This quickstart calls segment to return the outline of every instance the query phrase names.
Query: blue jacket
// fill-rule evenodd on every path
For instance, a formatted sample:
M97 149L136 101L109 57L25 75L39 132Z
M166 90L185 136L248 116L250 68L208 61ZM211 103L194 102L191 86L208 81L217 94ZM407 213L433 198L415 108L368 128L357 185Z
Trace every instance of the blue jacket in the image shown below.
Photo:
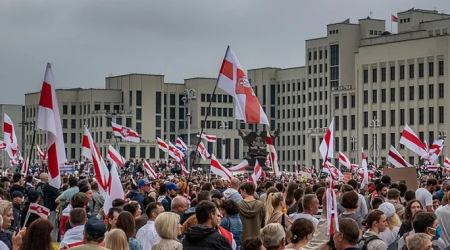
M437 199L441 202L443 198L444 194L444 188L443 188L437 192L436 195Z
M128 198L139 203L141 208L141 212L144 213L145 213L145 208L143 204L143 200L144 198L143 194L136 190L132 190L131 192L127 194L126 198Z
M241 238L242 232L242 223L238 213L234 215L230 215L222 219L221 222L220 226L232 233L234 241L235 241L238 248L240 245Z

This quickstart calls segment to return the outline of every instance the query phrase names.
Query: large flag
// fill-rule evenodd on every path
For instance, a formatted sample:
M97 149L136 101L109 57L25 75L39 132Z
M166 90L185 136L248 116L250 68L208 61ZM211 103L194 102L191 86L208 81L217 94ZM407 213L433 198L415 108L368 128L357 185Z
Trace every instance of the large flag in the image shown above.
M294 163L294 167L295 175L296 179L300 177L299 174L300 174L299 171L298 166L296 160Z
M228 169L231 171L245 171L249 164L247 160L244 159L242 162L237 165L230 168Z
M151 178L155 179L157 178L157 174L156 173L152 168L149 163L145 160L144 161L144 167L147 173Z
M139 134L135 131L131 129L121 125L111 122L112 128L115 136L118 136L125 140L133 142L138 143L140 142L140 138Z
M200 142L197 148L197 150L200 154L203 160L206 161L210 156L210 155L205 146L203 143L204 142Z
M361 183L361 189L364 188L365 185L369 183L369 179L368 166L366 158L362 148L362 162L361 166L363 171L363 179Z
M157 138L157 142L159 149L160 149L165 152L167 152L165 153L169 152L169 146L164 142L165 141L159 138Z
M345 153L339 152L339 160L340 164L344 166L348 169L351 169L351 163L349 159L343 154Z
M87 127L85 127L84 132L82 144L82 155L88 159L92 160L94 167L94 171L101 190L100 190L103 195L107 191L110 174L105 162L101 156L97 147L93 140L91 135Z
M222 177L230 182L233 177L232 173L225 167L222 165L220 163L212 153L211 158L211 172L217 175Z
M67 162L65 151L65 146L63 136L60 116L58 104L50 62L47 66L41 92L39 104L38 125L39 129L47 131L47 155L48 159L47 163L50 181L49 184L54 187L59 189L61 184L60 170L59 166Z
M169 156L173 158L174 159L179 162L181 158L180 159L180 155L181 157L183 156L179 154L179 149L174 146L170 141L169 143Z
M403 158L400 154L395 148L395 147L391 145L388 155L388 162L392 163L396 168L411 167L412 165Z
M216 135L207 135L203 133L201 134L201 138L209 142L216 142L217 138ZM197 137L200 137L200 133L199 134L198 132Z
M434 164L438 159L440 154L443 150L444 146L444 141L443 139L439 139L441 140L434 141L429 150L428 149L428 153L425 157L421 157L424 159L430 163L430 164Z
M43 152L38 145L36 145L36 149L39 156L42 160L43 161L45 161L47 157L47 155L48 154L44 153Z
M112 203L116 198L124 199L124 190L123 190L119 174L118 174L116 161L112 160L111 171L110 169L108 184L105 200L104 205L104 210L107 211L112 207Z
M326 162L328 158L333 158L334 156L334 118L333 118L329 127L319 147L319 150L321 155L324 162L325 163Z
M15 159L17 155L16 155L19 149L19 147L17 139L15 132L14 124L13 123L9 116L5 113L4 114L4 120L3 127L4 141L6 145L6 153L7 151L9 157L13 159Z
M123 167L126 161L124 159L117 150L115 150L110 144L108 150L107 154L107 158L111 161L114 161L117 165L119 168Z
M426 148L422 141L421 141L410 127L406 124L402 133L402 135L399 142L415 153L422 157L426 156L428 153Z
M278 178L281 174L278 166L278 156L272 139L270 135L270 133L267 133L266 141L267 147L268 156L269 162L271 166L273 172Z
M261 177L263 175L263 171L260 165L259 164L258 160L255 161L255 166L253 174L250 176L249 181L252 181L257 187L257 182Z
M235 114L236 119L245 121L245 123L265 124L269 125L268 119L257 98L247 77L236 56L230 47L228 47L220 71L217 83L217 87L223 90L234 98L236 103Z
M176 142L176 147L177 147L183 150L187 150L187 147L183 140L179 137L177 137Z

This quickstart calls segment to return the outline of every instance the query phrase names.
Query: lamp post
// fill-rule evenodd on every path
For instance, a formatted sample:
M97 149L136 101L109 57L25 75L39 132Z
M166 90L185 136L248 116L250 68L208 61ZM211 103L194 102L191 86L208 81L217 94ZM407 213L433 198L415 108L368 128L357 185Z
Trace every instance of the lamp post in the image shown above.
M373 120L370 123L369 127L373 128L372 129L373 137L372 154L372 159L375 166L377 167L378 148L377 141L377 129L380 125L379 124L379 120L377 120L375 116L374 116Z
M182 100L186 105L187 103L187 115L186 113L187 121L187 126L188 132L187 143L188 143L186 152L187 154L187 170L190 171L190 136L191 138L190 129L190 124L191 116L190 103L195 100L196 100L195 90L188 86L188 88L184 90L184 95L185 95L182 99Z
M356 136L352 136L350 139L351 147L351 162L353 165L354 161L354 152L356 148L357 142L357 138Z
M220 128L221 128L223 132L222 143L222 158L225 163L226 156L225 158L226 146L225 129L228 129L228 121L224 120L220 122Z
M30 121L32 122L23 122L19 123L19 127L23 127L21 128L24 129L26 128L27 131L31 129L33 130L33 134L32 141L29 154L27 155L28 159L27 165L30 166L30 162L32 158L33 154L33 148L35 144L36 129L35 128L35 121ZM25 139L26 138L22 138L23 142ZM22 144L25 145L25 143ZM22 134L23 136L23 133Z

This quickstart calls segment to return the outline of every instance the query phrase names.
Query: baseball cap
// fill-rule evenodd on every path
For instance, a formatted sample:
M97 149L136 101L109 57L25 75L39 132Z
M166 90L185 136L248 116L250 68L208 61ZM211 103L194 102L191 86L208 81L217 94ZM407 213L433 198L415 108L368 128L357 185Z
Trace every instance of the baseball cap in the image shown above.
M27 196L29 201L32 202L36 202L39 197L39 192L38 192L34 190L29 190Z
M103 237L106 231L106 228L104 222L99 219L95 217L93 217L86 222L84 229L85 232L90 236L97 239Z
M173 183L168 183L166 186L166 190L173 190L178 191L180 188L178 186Z
M140 188L147 185L150 185L150 182L146 179L141 179L138 183L138 188Z
M394 205L388 202L385 202L381 204L378 209L385 213L386 217L388 218L392 217L395 213L395 209Z
M18 191L14 191L11 195L11 199L13 199L17 197L21 197L22 199L23 195L22 192Z

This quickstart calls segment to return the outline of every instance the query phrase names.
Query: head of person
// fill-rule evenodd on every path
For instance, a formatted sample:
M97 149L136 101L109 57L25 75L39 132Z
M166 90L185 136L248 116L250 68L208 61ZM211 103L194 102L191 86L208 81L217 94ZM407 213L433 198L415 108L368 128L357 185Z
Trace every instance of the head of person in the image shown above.
M14 220L13 213L13 206L11 202L5 200L1 200L0 203L0 214L2 215L3 221L1 228L4 229L5 229L11 226L11 222Z
M120 229L112 229L107 235L105 241L105 247L109 249L128 249L129 247L128 243L128 239L124 231Z
M423 233L427 234L431 236L435 236L436 234L436 228L438 227L438 223L437 218L435 214L430 212L420 212L415 215L413 219L413 223L412 223L415 233Z
M368 213L366 221L368 229L376 233L384 232L388 226L387 221L386 215L381 210L375 209Z
M151 188L157 191L159 189L160 185L159 181L155 180L151 182Z
M86 209L87 208L89 203L89 199L87 195L86 194L82 192L79 192L72 196L70 203L73 209L74 208L82 208Z
M85 209L79 208L75 208L70 211L69 224L70 222L71 227L82 226L80 225L85 225L85 224L87 220L87 215Z
M388 186L392 185L391 184L391 177L387 175L383 175L385 176L382 176L381 181L382 183Z
M435 191L437 186L438 186L438 181L436 179L432 178L431 178L427 180L426 183L425 187L428 191L433 192Z
M30 226L26 229L26 233L22 241L22 244L20 248L24 250L29 249L36 249L51 250L53 249L52 245L52 241L51 234L53 227L52 223L48 220L43 218L38 218L30 224Z
M176 184L179 189L178 192L179 195L189 194L189 187L186 182L181 181Z
M40 178L41 181L45 183L49 182L49 177L47 173L41 173L39 178Z
M177 196L178 192L180 189L176 184L172 183L167 183L166 187L166 191L167 195L171 198L173 198Z
M406 237L406 245L408 249L409 250L432 250L433 248L431 238L430 236L424 233L416 233Z
M155 221L159 214L160 214L164 212L164 208L160 202L151 202L146 208L145 212L149 219L149 220L154 221Z
M19 173L14 173L13 178L13 183L18 183L19 185L23 185L23 179L21 174Z
M341 203L340 203L346 210L350 210L357 209L358 207L359 196L358 195L356 192L350 191L352 192L346 192L341 198Z
M239 190L240 184L240 180L237 178L232 178L230 182L230 187L236 190Z
M415 192L414 190L407 190L405 193L404 197L406 202L408 202L414 199L416 199Z
M290 230L292 237L291 235L290 243L296 244L297 243L304 240L310 241L312 238L315 230L314 226L310 220L304 218L300 218L296 220L295 220L293 224L291 225Z
M196 199L197 199L197 202L206 201L211 201L212 199L211 192L206 190L203 190L199 192Z
M287 206L290 206L295 202L294 193L295 190L298 189L298 184L291 182L290 184L289 182L287 189L286 188L285 201Z
M415 214L418 212L423 210L422 204L418 201L419 200L414 199L408 202L405 208L404 218L404 221L408 222L412 222L412 220Z
M385 201L380 197L376 197L371 201L371 205L373 209L378 209L378 207Z
M22 192L18 191L14 191L11 195L11 200L12 198L13 203L17 204L21 204L23 199L23 195Z
M254 183L252 182L246 182L242 184L241 184L240 188L241 194L244 199L248 197L253 197L254 193L255 193L256 187Z
M171 207L171 211L177 213L181 214L185 212L189 207L188 208L188 203L186 199L182 196L177 196L172 199Z
M78 179L74 176L70 176L72 177L69 177L68 183L71 188L74 187L76 187L78 184Z
M91 185L89 184L85 185L83 185L79 187L79 192L86 194L86 197L87 195L89 201L91 201L93 197L93 193L91 187Z
M213 185L211 183L207 182L208 183L204 183L201 187L201 191L202 190L212 191L213 189Z
M266 224L267 224L271 217L273 212L277 209L286 207L282 193L278 192L274 193L270 193L269 196L268 194L265 202L266 210L266 217L265 215L266 220Z
M158 216L155 222L155 228L159 236L163 239L177 240L178 237L181 233L180 216L177 214L169 212L164 212Z
M345 184L341 186L340 190L342 194L344 194L348 192L353 192L354 190L354 189L351 185Z
M393 204L388 202L385 202L381 204L378 209L382 211L386 216L388 227L392 230L396 227L400 227L402 223L396 212L395 208Z
M122 209L125 204L128 203L123 199L119 198L115 198L117 199L114 199L112 203L112 207L118 208Z
M151 187L151 183L145 178L143 179L141 179L138 183L138 190L143 194L149 194L150 192Z
M113 229L116 228L116 223L119 215L123 210L121 208L115 207L113 207L109 209L108 214L108 221L107 230Z
M400 195L400 191L396 189L389 189L387 193L387 198L389 201L398 202L399 200Z
M386 184L382 183L376 185L376 190L377 194L382 196L385 197L387 196L387 191L388 189Z
M126 211L132 214L134 218L138 216L137 214L137 210L135 205L130 203L128 203L123 206L123 211ZM139 210L140 212L140 209Z
M262 242L260 238L255 236L251 236L247 238L242 242L241 243L241 250L265 250L266 248L264 247Z
M90 183L91 188L93 191L97 191L98 193L99 189L99 185L97 181L94 181Z
M405 192L409 189L407 189L407 185L403 183L399 183L397 188L400 192L400 197L404 197L405 196Z
M120 229L124 231L128 239L132 237L135 237L136 231L135 221L134 217L130 212L126 211L122 211L119 215L116 224L116 228Z
M100 244L104 239L104 235L106 231L106 228L104 222L99 219L95 217L88 220L85 225L83 235L85 244Z
M220 210L223 216L226 216L235 215L239 213L239 205L233 200L226 200L223 202L222 203L220 207Z
M268 250L279 250L284 249L285 244L285 240L286 234L285 234L283 226L279 223L270 223L260 230L260 236L263 243L263 246Z
M349 248L356 248L358 241L360 233L359 227L356 221L352 219L348 218L340 218L339 221L339 232L334 232L333 236L333 240L335 247L339 250L343 250Z
M208 226L212 228L216 228L217 226L217 217L218 213L217 212L217 208L215 204L209 201L201 201L196 207L195 212L198 223L199 224L203 224Z
M317 214L317 213L319 209L319 201L316 195L312 194L308 194L303 197L302 204L303 208L303 212L306 213L313 215Z

